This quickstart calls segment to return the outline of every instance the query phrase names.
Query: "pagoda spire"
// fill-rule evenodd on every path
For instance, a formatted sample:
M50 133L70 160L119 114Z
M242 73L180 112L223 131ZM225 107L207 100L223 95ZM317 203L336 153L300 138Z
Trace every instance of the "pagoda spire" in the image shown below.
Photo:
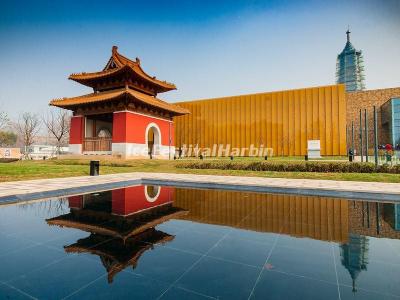
M346 85L346 91L356 91L365 89L364 62L362 52L361 50L356 50L350 41L350 33L351 33L349 25L346 32L347 37L347 41L343 50L337 57L336 64L336 83L342 83Z
M351 32L348 25L348 28L346 32L347 38L347 42L350 42L350 34Z

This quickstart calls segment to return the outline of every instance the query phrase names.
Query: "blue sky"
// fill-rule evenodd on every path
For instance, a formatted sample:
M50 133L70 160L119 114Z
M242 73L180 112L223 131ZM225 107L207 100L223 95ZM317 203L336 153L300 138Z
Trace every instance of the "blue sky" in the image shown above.
M112 45L118 45L121 53L131 58L140 57L144 70L162 79L175 83L179 90L158 95L163 99L173 102L195 99L332 84L335 80L336 55L343 49L346 37L345 32L349 24L352 34L351 38L355 47L363 50L366 70L366 83L368 89L400 86L400 19L400 1L375 1L369 0L343 1L230 1L13 1L3 2L0 14L0 66L0 109L5 110L14 118L22 111L32 111L40 114L48 109L48 102L53 98L89 93L90 89L66 79L70 73L102 70L110 55Z

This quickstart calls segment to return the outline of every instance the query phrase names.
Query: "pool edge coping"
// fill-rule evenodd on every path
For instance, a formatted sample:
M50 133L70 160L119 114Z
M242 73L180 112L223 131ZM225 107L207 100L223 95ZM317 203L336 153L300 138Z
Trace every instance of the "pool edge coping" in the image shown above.
M199 181L187 179L169 179L153 178L148 174L141 174L136 173L136 178L130 180L124 179L106 183L96 183L77 187L63 188L57 188L39 192L29 193L21 193L3 196L0 196L0 204L10 204L50 198L71 196L76 195L116 189L136 185L150 185L172 186L184 188L201 189L216 189L262 193L289 194L307 196L314 196L338 198L343 198L351 200L364 200L400 202L400 193L392 192L360 191L327 187L310 188L304 187L287 187L276 185L264 184L246 184L223 182L213 182L205 180Z

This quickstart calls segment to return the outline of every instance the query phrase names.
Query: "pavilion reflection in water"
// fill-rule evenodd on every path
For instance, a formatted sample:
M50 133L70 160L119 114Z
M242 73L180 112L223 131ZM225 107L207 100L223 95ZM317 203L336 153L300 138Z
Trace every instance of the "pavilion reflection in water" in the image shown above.
M108 274L108 280L111 284L116 274L129 266L135 268L140 257L146 250L153 249L154 245L174 240L174 236L155 229L156 226L172 218L178 218L188 212L172 205L173 197L173 190L169 188L164 188L152 186L137 186L127 188L98 193L69 197L68 201L70 209L70 213L47 220L47 224L79 229L91 233L88 237L79 240L75 243L64 247L66 252L73 253L87 253L98 255Z
M155 245L173 240L175 237L154 228L167 220L178 218L189 221L234 227L238 229L286 234L296 237L305 237L323 241L331 241L339 243L340 247L341 262L348 271L353 281L353 291L356 291L356 280L360 272L367 269L369 236L400 239L399 222L400 210L397 204L359 201L312 196L302 196L252 193L217 190L201 190L148 186L137 186L88 195L69 197L70 213L46 221L50 224L76 228L92 233L89 237L82 239L71 245L64 247L67 252L84 252L94 254L99 256L108 273L109 283L117 273L129 266L135 267L141 255Z

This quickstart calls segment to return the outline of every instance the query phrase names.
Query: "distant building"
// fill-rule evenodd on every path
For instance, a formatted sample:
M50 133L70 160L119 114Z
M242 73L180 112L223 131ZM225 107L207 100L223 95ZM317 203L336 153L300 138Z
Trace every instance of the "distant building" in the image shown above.
M364 64L363 58L361 50L356 50L350 41L350 32L351 31L347 30L347 41L345 46L342 52L337 56L336 75L337 83L343 83L346 87L346 91L359 91L365 89Z
M400 97L398 98L392 98L384 104L383 104L381 108L382 114L382 127L386 130L388 134L388 138L382 142L393 144L392 145L397 149L395 150L400 150Z
M29 157L29 159L38 160L43 159L47 159L57 157L58 154L65 154L69 151L69 147L63 147L57 148L57 146L51 145L43 145L33 144L35 145L28 146L27 149L27 153Z
M20 148L10 147L4 147L0 148L0 159L20 159L22 155L20 151Z

